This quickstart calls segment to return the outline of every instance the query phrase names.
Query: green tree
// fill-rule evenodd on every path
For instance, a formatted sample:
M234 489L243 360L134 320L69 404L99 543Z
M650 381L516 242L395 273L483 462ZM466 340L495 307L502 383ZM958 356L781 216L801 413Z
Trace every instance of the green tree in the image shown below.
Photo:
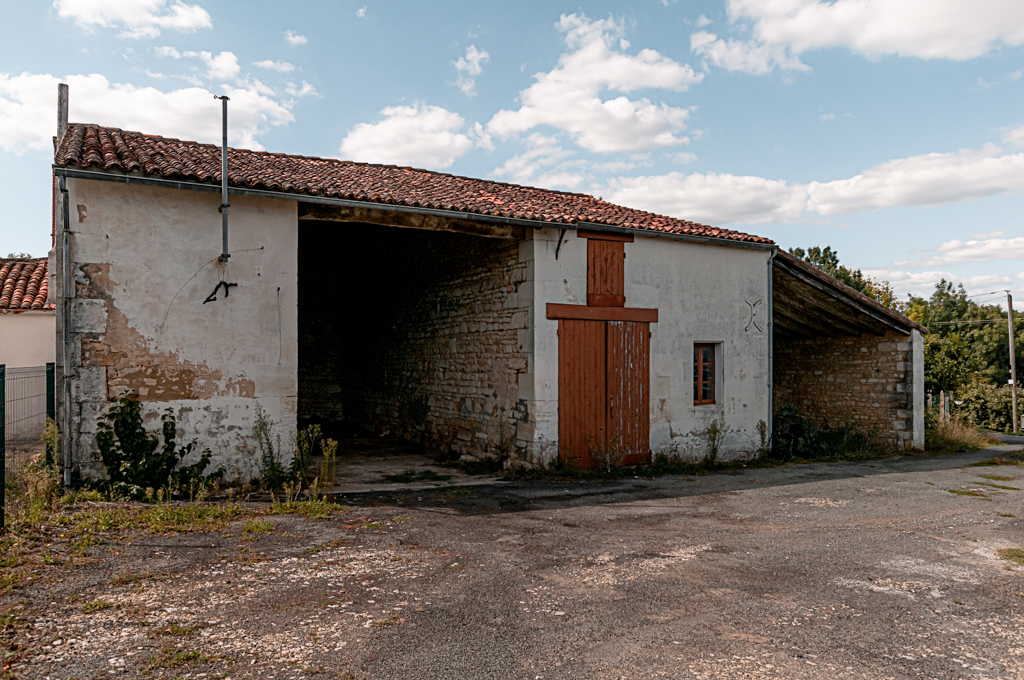
M949 392L958 392L972 381L974 375L981 367L977 354L964 337L957 333L952 333L944 337L932 334L924 337L925 392L938 392L942 390Z
M841 282L869 296L887 307L896 311L903 311L904 303L898 299L889 281L875 281L864 275L860 269L852 269L840 263L838 253L829 246L823 247L815 246L805 250L801 248L789 248L789 253L803 260L823 272L835 278Z

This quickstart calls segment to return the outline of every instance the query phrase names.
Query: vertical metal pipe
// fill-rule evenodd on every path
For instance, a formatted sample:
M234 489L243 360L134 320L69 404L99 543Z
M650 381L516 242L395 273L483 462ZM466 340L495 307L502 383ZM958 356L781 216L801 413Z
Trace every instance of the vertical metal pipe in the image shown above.
M6 414L6 399L5 395L6 379L6 366L0 363L0 534L5 533L5 516L4 512L5 504L5 495L6 481L5 477L6 463L6 432L5 428Z
M220 209L222 216L222 254L217 259L221 262L227 262L230 257L228 239L228 155L227 151L228 123L228 96L215 96L213 98L221 100L222 107L222 202Z
M56 415L55 406L55 364L51 362L45 364L46 378L46 407L47 417L54 421Z
M58 188L62 196L61 207L62 228L60 258L61 348L61 372L62 390L61 429L64 459L64 484L70 487L72 480L72 441L71 430L72 424L71 409L72 376L71 327L71 254L69 208L69 199L65 177L58 177Z
M1017 403L1017 387L1016 374L1015 351L1015 332L1012 301L1012 294L1007 290L1008 322L1010 363L1012 403L1012 415L1013 421L1012 430L1015 434L1019 429L1019 425Z
M773 400L774 382L774 316L773 293L773 263L777 253L777 249L773 249L770 253L768 260L767 302L768 314L767 328L768 344L768 412L767 417L768 447L772 446L773 432L773 421L774 407Z

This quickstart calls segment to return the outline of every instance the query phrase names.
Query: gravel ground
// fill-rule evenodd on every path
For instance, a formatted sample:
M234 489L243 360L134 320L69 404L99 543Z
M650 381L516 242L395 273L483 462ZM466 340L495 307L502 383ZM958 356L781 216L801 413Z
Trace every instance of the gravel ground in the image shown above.
M996 453L991 450L972 454L875 462L803 465L697 477L579 483L527 482L490 487L349 497L342 513L322 522L289 515L260 518L262 533L243 532L241 521L213 533L111 536L82 565L43 567L35 581L8 594L0 606L17 614L13 678L526 678L1024 678L1024 568L997 556L998 549L1024 547L1022 490L1024 483L1024 466L970 467Z

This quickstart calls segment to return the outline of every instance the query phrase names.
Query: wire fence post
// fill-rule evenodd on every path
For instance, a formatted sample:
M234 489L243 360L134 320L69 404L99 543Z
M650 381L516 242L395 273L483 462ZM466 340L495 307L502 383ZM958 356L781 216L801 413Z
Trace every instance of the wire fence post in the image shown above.
M55 421L55 363L46 363L46 413L48 418Z
M0 534L5 533L5 513L4 513L6 498L6 429L5 425L6 417L6 366L0 363Z

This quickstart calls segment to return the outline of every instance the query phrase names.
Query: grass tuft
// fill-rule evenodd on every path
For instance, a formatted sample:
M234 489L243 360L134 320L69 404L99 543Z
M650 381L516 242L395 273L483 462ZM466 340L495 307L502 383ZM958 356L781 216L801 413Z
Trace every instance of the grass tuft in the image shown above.
M926 450L931 453L955 453L975 451L999 442L991 436L979 433L962 418L954 416L947 422L938 422L926 430Z
M428 469L419 471L409 469L399 474L385 475L384 477L387 481L395 483L411 483L423 481L447 481L451 479L452 475L440 474L433 470Z
M995 554L1001 559L1009 561L1019 566L1024 566L1024 549L1018 548L1003 548L997 550Z
M283 502L275 501L272 505L269 512L274 515L293 514L316 520L322 520L330 518L336 512L348 512L343 510L335 502L320 498L311 498L313 499L299 501L289 500Z
M1021 490L1017 487L1010 486L1002 485L986 482L975 482L980 486L985 486L998 489L1007 490Z
M949 492L954 494L966 496L977 497L981 498L985 500L991 500L982 492L970 490L950 489Z
M83 613L92 613L104 610L113 607L113 604L107 601L98 599L93 601L85 603L83 606Z

